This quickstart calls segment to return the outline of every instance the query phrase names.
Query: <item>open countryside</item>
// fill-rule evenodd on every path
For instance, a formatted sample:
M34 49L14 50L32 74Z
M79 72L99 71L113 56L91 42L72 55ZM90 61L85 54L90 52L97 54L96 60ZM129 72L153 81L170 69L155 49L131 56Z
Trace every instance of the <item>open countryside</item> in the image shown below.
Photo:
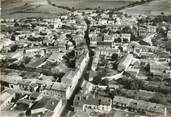
M131 8L127 8L123 10L122 11L126 13L131 14L133 15L134 13L135 15L138 14L153 15L158 15L162 12L163 12L167 15L170 15L171 13L171 0L155 0L149 3L144 3L146 4L136 6Z
M118 8L126 6L131 3L137 1L141 1L139 0L2 0L2 17L5 18L22 18L30 16L31 17L49 17L53 18L56 17L57 14L62 13L69 12L65 9L64 9L56 7L54 6L63 6L71 8L81 9L90 8L97 8L99 7L103 9L111 9ZM122 11L129 14L140 14L153 15L157 15L161 13L161 12L165 12L165 14L171 14L171 1L169 0L154 0L154 1L133 7L126 8L122 10L120 11ZM53 4L49 4L49 2L51 3Z
M34 16L40 17L38 16L45 17L54 17L58 14L67 12L67 10L61 8L55 7L56 6L63 6L71 8L83 9L88 8L96 8L101 7L99 8L106 9L119 8L127 5L133 2L133 0L121 0L123 1L117 0L2 0L2 17L5 18L22 18L30 16L31 17L36 17ZM53 4L49 4L49 2L51 3ZM55 6L53 6L54 4Z

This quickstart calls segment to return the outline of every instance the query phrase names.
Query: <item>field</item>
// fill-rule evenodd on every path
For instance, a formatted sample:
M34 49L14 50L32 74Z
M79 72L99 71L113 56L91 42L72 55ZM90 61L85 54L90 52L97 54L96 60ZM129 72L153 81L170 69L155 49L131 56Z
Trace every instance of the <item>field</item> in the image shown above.
M54 17L59 13L67 12L68 11L60 8L58 8L53 6L48 3L47 0L2 0L2 17L5 18L21 18L31 16L51 17L53 18ZM79 8L95 8L100 7L104 9L111 8L117 8L129 4L130 2L129 0L125 1L115 0L48 0L52 3L58 6L66 6L72 8L72 7Z
M79 8L95 8L100 7L104 9L111 8L118 8L122 6L128 5L130 2L129 0L125 1L119 0L51 0L54 4L64 6Z
M158 15L162 12L163 12L167 15L171 15L171 0L156 0L149 3L146 3L142 5L136 6L131 8L127 8L123 10L120 11L123 11L129 14L134 14L132 15L136 14L140 14L153 15Z
M52 6L47 3L46 0L41 0L37 1L39 0L5 0L0 4L2 4L2 8L1 12L2 14L2 18L17 18L34 17L42 17L46 18L51 17L51 18L56 17L56 16L58 13L69 12L67 11L66 10L55 7ZM38 1L42 1L40 2Z
M60 8L54 6L52 4L59 6L66 6L72 8L72 7L77 8L95 8L99 7L104 9L113 8L117 8L128 5L131 2L135 0L49 0L52 3L51 5L47 2L48 0L2 0L1 3L2 7L1 11L2 18L15 18L34 17L49 17L53 18L56 17L57 14L61 13L68 12L67 10ZM125 12L133 15L135 14L139 14L156 15L161 14L159 13L163 12L166 14L171 14L171 0L154 0L154 1L133 7L124 9L125 10L120 10Z

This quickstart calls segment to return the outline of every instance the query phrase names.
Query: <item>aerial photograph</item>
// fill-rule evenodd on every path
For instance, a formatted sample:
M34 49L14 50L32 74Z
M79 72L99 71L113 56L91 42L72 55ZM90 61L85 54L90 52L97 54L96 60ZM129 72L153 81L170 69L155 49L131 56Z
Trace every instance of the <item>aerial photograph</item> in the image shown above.
M0 117L171 117L171 0L1 0L0 3L0 99Z

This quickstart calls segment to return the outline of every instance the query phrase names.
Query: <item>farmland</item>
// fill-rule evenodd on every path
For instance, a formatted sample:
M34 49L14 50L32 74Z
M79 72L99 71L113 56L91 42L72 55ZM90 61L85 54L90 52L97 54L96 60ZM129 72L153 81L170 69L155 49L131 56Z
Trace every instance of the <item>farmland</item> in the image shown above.
M49 0L52 2L57 5L72 7L79 8L95 8L99 7L103 9L112 8L117 8L128 5L130 2L129 0L125 1L117 0Z
M163 12L167 15L171 15L171 0L156 0L154 1L153 1L149 3L144 3L146 4L136 6L131 8L127 8L123 10L120 10L125 12L126 12L126 13L134 15L135 14L139 14L154 15L158 15L162 12Z
M56 17L57 14L62 13L68 12L67 10L62 8L56 7L54 6L63 6L71 8L81 9L90 8L97 8L99 7L103 9L108 9L119 8L125 6L126 6L136 0L3 0L1 1L2 7L2 17L5 18L16 18L33 17L49 17L53 18ZM129 14L139 14L156 15L161 14L159 13L163 12L166 14L171 14L171 0L154 0L154 1L139 5L132 7L126 8L122 10L120 10ZM53 4L49 4L50 1Z
M52 17L52 18L56 16L56 15L60 13L66 12L68 11L61 8L58 8L51 5L47 2L47 0L2 0L2 17L5 18L21 18L30 16ZM78 9L91 8L95 8L99 7L104 9L111 8L119 8L119 7L128 5L131 2L129 1L110 0L49 0L52 3L57 6L64 6L72 8L73 7Z

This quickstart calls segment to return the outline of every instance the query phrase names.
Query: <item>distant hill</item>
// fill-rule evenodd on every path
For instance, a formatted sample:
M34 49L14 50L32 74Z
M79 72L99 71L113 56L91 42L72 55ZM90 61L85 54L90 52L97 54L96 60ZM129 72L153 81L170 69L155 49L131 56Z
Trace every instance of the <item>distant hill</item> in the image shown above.
M56 15L60 13L69 12L65 9L64 9L56 7L54 6L65 6L70 8L74 7L75 8L82 8L80 9L89 8L95 8L99 7L104 9L113 8L119 8L125 6L126 6L134 1L140 1L142 0L1 0L2 3L1 4L2 8L1 11L2 18L14 18L33 17L52 17L50 18L56 17ZM129 14L150 14L154 15L159 14L162 12L164 12L166 14L171 14L171 0L154 0L154 1L133 7L122 10L123 11ZM48 4L48 2L46 1L49 1L53 4Z
M67 12L69 11L59 8L58 8L48 4L47 0L2 0L2 13L1 11L2 15L2 18L17 18L34 17L42 17L47 18L52 17L50 18L56 17L57 14Z
M102 0L48 0L49 1L55 5L49 4L48 4L47 0L7 0L2 0L2 17L5 18L19 18L31 16L36 17L36 16L47 17L54 17L59 13L68 12L68 11L61 8L54 7L54 5L59 6L65 6L70 8L74 7L75 8L95 8L100 7L104 9L111 8L117 8L128 5L132 0L106 0L108 1Z
M140 14L153 15L158 15L162 12L163 12L167 15L171 15L171 0L154 0L154 1L147 3L146 3L142 5L134 6L136 7L127 8L123 10L120 11L123 11L128 14L134 14L132 15L136 14Z

